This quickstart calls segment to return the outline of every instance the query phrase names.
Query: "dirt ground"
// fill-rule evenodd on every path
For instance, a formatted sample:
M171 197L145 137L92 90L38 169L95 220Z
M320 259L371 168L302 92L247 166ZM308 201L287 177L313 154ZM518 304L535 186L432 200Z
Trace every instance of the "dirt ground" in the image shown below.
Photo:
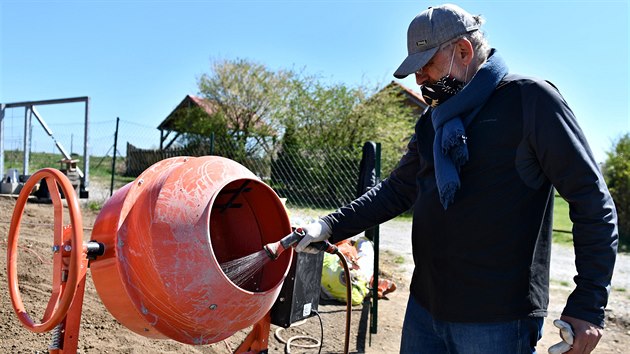
M88 271L79 340L79 353L231 353L243 340L249 329L241 331L224 341L210 345L200 346L190 346L170 340L156 340L143 337L128 330L114 319L104 307L96 291ZM48 204L28 203L23 217L19 242L18 272L21 292L26 308L34 319L41 318L52 289L51 245L52 241L53 207ZM378 303L378 330L376 334L369 334L369 319L367 306L353 306L352 315L350 353L398 353L403 316L408 294L410 259L390 250L380 251L382 277L394 280L399 288ZM50 334L34 334L22 327L11 306L7 285L6 256L2 255L0 259L0 353L43 353L47 351ZM628 314L630 307L630 289L617 289L612 292L610 306L612 310L608 312L608 326L596 353L627 353L630 346L630 318ZM341 353L344 347L345 303L321 303L319 307L323 329L322 353ZM272 325L269 335L269 353L285 353L286 345L277 338L287 339L301 334L319 339L321 332L318 318L313 316L300 325L286 329ZM558 317L564 300L570 291L569 282L553 281L551 289L550 317L545 321L545 335L539 346L539 353L546 353L548 347L558 341L557 333L551 324L551 320ZM15 200L8 197L0 197L0 250L4 255L7 251L7 237ZM85 241L89 240L91 229L97 214L82 206ZM308 344L313 342L294 340L289 348L292 353L317 353L317 349L298 347L300 343Z

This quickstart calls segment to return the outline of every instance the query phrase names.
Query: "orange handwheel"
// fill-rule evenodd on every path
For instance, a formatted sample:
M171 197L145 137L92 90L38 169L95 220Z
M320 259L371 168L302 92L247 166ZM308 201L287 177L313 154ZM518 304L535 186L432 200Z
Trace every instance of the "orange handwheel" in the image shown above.
M13 307L23 325L33 332L40 333L49 331L59 324L66 316L76 292L81 274L83 244L82 246L83 229L80 211L76 195L73 187L67 177L57 169L45 168L34 173L23 186L19 196L12 216L8 239L7 268L10 295ZM53 257L53 286L52 293L40 324L35 323L30 317L25 309L18 286L17 265L18 254L17 250L21 219L27 200L33 189L40 180L47 185L54 208ZM63 206L59 186L66 200L69 212L70 226L63 226Z

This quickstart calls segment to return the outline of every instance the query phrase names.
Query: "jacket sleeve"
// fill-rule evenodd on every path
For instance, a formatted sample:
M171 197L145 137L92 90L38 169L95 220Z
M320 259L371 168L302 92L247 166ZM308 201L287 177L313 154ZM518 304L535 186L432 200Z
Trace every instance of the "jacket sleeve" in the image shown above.
M419 164L419 159L416 144L416 135L414 134L408 144L407 150L390 176L349 204L322 218L332 228L331 242L338 242L391 219L405 211L409 210L414 203L417 189L415 180Z
M548 83L541 81L523 85L523 103L525 120L530 126L529 133L526 138L544 174L551 182L561 196L568 202L570 218L573 223L573 240L577 273L574 279L576 287L569 297L563 314L584 320L596 325L603 327L605 318L604 310L607 303L617 250L618 236L616 211L613 201L590 149L573 113L555 87Z

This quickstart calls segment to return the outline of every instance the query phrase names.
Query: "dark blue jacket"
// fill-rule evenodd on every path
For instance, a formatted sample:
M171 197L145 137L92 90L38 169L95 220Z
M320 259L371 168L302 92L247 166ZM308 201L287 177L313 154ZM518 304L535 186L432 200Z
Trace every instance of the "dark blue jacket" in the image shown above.
M337 242L390 219L413 207L412 243L415 266L410 289L412 294L435 318L446 321L469 322L507 321L528 316L543 316L547 315L554 189L569 203L577 265L576 288L570 296L563 313L602 326L617 249L617 219L614 204L584 136L572 112L555 87L544 81L508 75L467 128L469 159L460 172L461 188L456 193L454 203L445 211L440 202L434 174L433 151L434 131L428 110L419 118L405 154L387 179L350 204L323 218L332 229L332 241Z

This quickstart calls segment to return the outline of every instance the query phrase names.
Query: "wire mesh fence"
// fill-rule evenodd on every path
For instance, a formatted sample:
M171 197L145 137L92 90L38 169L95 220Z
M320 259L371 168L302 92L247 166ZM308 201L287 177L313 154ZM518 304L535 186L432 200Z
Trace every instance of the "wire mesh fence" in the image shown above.
M338 207L353 200L357 193L357 179L361 155L361 151L357 149L344 149L340 150L324 149L317 151L285 153L271 163L271 175L268 183L282 196L286 196L289 205L299 207L307 207L328 209Z
M184 147L161 150L159 130L153 127L121 119L118 131L118 143L115 147L116 120L106 121L92 120L90 124L89 152L90 158L90 198L97 195L95 188L100 187L108 192L98 193L99 196L109 195L109 176L113 166L116 176L126 178L114 186L114 191L137 176L154 163L172 156L201 156L214 155L229 158L245 166L272 188L282 198L286 198L287 207L292 210L301 210L310 215L321 215L351 201L356 197L361 153L361 148L282 151L272 154L247 152L247 147L239 146L232 141L215 140L213 145L203 144L190 144ZM23 112L8 111L5 117L4 144L4 170L13 169L23 170L24 142ZM62 155L55 147L50 137L42 136L30 140L29 174L43 167L62 168ZM67 122L60 123L50 118L47 125L55 132L55 139L63 143L76 159L81 159L82 143L83 122L79 120L71 124ZM34 125L28 131L33 135L40 134L41 127ZM45 141L50 141L53 146L43 149ZM114 167L111 162L115 152L117 156Z
M131 144L127 144L127 154L124 160L126 176L137 176L152 164L163 159L176 156L203 156L212 155L225 157L233 160L245 166L273 189L282 198L286 198L287 206L291 208L312 209L334 209L353 200L356 196L360 161L361 157L361 149L325 149L289 152L283 151L275 155L249 156L238 151L230 144L215 142L214 146L202 145L182 147L164 150L154 149L139 149Z

